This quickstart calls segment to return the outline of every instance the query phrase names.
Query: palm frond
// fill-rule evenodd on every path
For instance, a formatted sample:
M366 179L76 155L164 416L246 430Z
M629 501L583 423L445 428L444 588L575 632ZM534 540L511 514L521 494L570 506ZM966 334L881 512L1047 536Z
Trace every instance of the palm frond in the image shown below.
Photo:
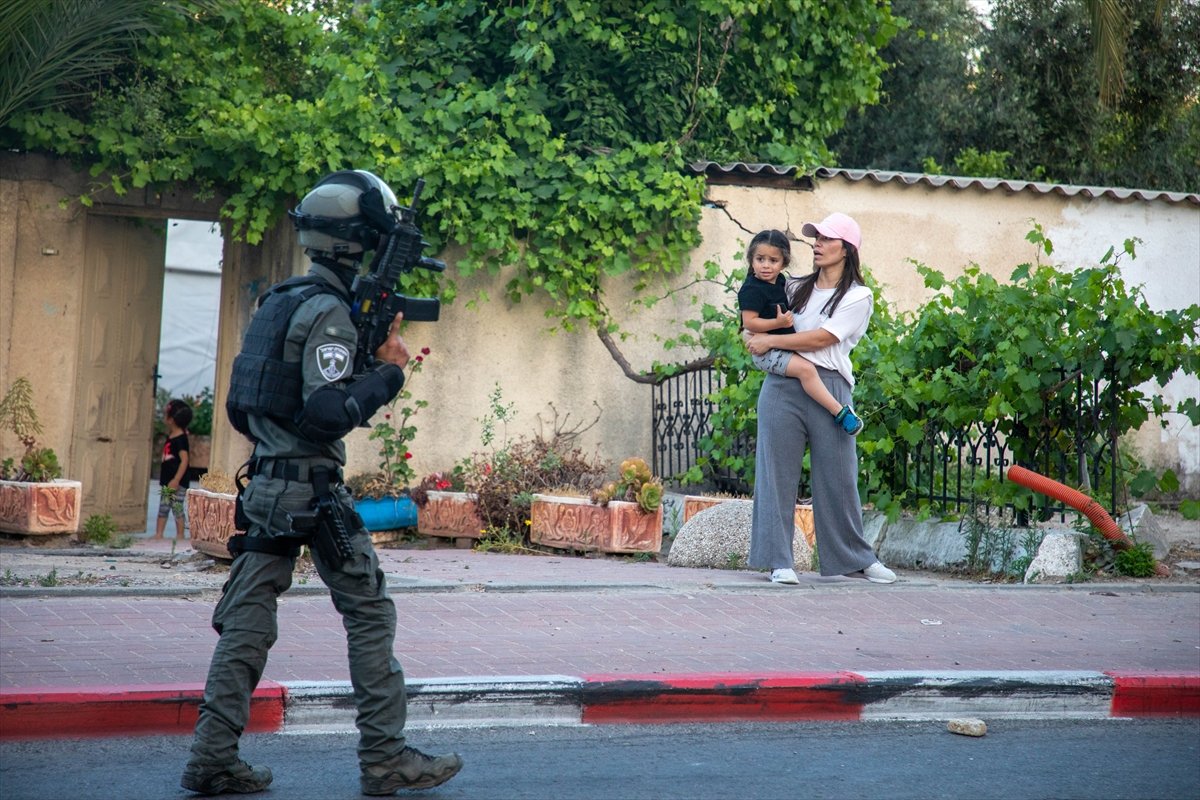
M1091 16L1096 64L1100 91L1100 103L1107 107L1113 107L1118 102L1125 88L1124 70L1126 47L1128 42L1130 17L1120 0L1087 0L1087 5Z
M140 38L155 30L162 13L179 13L182 4L165 4L156 0L7 0L0 24L0 127L19 110L29 110L55 105L85 93L87 83L112 71L131 55Z

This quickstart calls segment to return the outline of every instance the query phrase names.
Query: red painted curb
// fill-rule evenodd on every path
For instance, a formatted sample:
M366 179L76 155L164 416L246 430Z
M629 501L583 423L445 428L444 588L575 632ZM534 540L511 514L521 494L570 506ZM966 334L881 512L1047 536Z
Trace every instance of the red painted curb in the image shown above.
M1154 673L1129 673L1105 672L1113 678L1114 688L1111 710L1111 716L1200 716L1200 674L1186 675L1166 675Z
M862 705L854 690L866 684L864 677L848 672L831 673L792 673L776 676L724 674L692 675L684 677L609 675L584 676L582 691L582 722L587 723L606 723L734 721L856 721L861 717Z
M0 691L0 740L100 736L124 734L189 734L194 728L203 694L203 686L150 686L108 687L37 691ZM272 732L282 729L286 691L283 685L264 680L252 695L248 732Z

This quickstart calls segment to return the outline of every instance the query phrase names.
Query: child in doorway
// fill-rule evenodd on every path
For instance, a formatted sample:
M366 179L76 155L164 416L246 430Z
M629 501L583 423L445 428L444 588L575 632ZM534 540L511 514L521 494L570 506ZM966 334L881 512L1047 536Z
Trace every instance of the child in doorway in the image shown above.
M788 307L785 270L791 258L790 244L785 234L777 230L764 230L754 236L747 251L749 267L746 281L737 294L744 338L753 333L794 334L792 311ZM773 348L761 356L751 356L755 366L769 373L798 379L808 396L831 413L845 432L851 435L859 435L864 423L849 406L840 404L824 385L814 364L798 353Z
M173 512L177 539L183 539L185 522L183 496L188 483L187 476L189 461L189 442L187 429L193 417L193 410L183 400L171 399L164 408L164 419L167 429L167 440L164 446L160 471L160 503L157 516L155 539L162 539L168 516Z

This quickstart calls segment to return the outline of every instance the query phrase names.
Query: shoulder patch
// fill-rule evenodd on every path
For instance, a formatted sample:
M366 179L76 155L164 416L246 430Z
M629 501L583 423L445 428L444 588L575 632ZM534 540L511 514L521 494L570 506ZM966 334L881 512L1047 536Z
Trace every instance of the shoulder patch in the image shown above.
M351 363L349 350L346 346L336 343L319 345L315 351L318 369L323 377L330 382L338 380L345 376L349 371Z

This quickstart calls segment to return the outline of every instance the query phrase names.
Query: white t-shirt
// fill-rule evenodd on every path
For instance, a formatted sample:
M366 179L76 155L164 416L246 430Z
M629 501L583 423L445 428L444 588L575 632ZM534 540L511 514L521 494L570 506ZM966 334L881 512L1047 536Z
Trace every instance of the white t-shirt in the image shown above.
M862 284L854 283L843 297L831 317L821 312L837 288L823 289L815 287L804 309L795 313L793 318L795 331L800 332L819 329L829 330L839 341L822 349L810 351L798 351L800 355L817 365L839 372L853 388L855 381L849 356L852 350L864 334L873 311L873 296L870 290Z

